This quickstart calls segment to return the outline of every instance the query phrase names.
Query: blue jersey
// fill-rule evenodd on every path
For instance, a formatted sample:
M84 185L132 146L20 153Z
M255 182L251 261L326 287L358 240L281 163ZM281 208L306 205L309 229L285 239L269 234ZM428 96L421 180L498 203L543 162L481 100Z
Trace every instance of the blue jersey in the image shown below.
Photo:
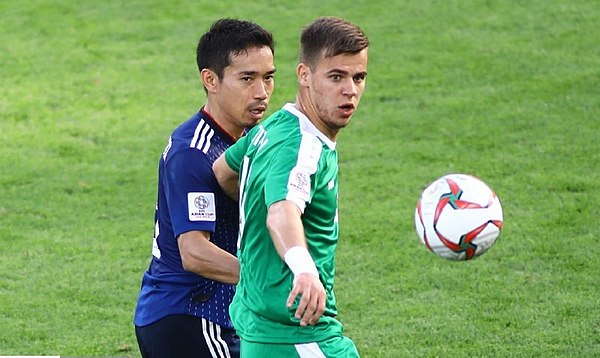
M234 293L234 285L218 282L184 270L176 238L181 234L193 230L207 231L211 233L211 242L235 256L236 251L239 220L237 203L226 196L219 186L212 170L212 164L235 140L224 131L205 111L201 111L182 124L172 133L159 161L158 184L158 196L155 214L155 227L151 262L143 277L142 283L134 318L134 325L139 326L148 325L168 315L175 314L187 314L202 317L222 326L232 328L232 324L228 314L228 309Z

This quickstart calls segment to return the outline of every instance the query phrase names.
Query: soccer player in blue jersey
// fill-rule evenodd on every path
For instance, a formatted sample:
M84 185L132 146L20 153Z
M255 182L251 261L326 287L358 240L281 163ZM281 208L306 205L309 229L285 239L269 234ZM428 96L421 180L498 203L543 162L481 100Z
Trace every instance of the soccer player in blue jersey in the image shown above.
M212 163L250 127L256 124L263 116L274 88L274 44L272 34L256 24L244 20L222 19L215 22L207 33L200 38L197 48L197 64L206 94L206 103L199 111L173 131L159 160L158 179L158 193L151 261L148 270L144 273L134 318L135 331L142 357L239 357L240 343L228 314L228 310L239 275L239 265L236 254L239 220L237 203L223 193L212 172Z

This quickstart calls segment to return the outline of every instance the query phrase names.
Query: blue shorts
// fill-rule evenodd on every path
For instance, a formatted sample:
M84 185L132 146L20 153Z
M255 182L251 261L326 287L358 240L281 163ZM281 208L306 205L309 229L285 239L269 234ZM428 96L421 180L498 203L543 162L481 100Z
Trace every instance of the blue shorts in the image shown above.
M234 330L222 327L203 318L189 315L170 315L150 325L141 327L136 326L135 330L139 348L143 358L149 358L170 357L174 358L201 357L224 357L239 358L240 352L240 341Z

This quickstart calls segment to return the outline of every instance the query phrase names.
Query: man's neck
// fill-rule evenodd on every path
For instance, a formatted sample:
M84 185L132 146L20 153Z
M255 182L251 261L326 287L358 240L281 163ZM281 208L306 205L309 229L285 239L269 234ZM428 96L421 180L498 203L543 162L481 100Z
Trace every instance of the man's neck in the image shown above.
M327 126L317 113L316 109L312 106L306 105L305 107L304 103L306 102L310 103L310 101L304 101L301 95L298 95L294 104L295 108L305 115L312 124L321 132L328 138L335 143L339 130L334 130Z
M236 140L240 138L243 134L245 128L235 125L233 121L228 119L226 115L220 109L218 106L213 106L207 101L203 108L203 109L215 122L222 129L230 136Z

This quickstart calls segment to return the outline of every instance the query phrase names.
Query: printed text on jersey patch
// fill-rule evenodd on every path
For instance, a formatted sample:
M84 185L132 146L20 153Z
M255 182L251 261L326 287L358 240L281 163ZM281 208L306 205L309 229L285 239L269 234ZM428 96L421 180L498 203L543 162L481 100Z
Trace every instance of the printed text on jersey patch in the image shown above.
M214 193L206 192L189 192L188 195L188 205L189 221L215 221L216 219L215 204Z

